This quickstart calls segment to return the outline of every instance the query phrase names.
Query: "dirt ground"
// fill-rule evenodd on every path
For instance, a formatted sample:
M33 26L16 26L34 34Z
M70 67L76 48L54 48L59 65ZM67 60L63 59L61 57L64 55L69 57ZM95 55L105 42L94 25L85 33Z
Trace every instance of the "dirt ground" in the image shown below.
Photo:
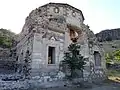
M62 88L58 87L60 88L54 88L44 89L47 90L120 90L120 86L108 85L104 85L100 86L96 86L91 88L73 88L61 87ZM38 88L38 90L39 90L39 89Z
M106 86L102 86L100 87L96 87L89 89L77 88L57 88L45 89L48 90L120 90L120 88L118 87ZM38 90L39 90L39 89L38 88Z
M50 88L42 89L38 88L30 89L28 90L120 90L120 83L119 82L115 82L110 80L105 82L104 82L100 84L93 84L92 87L85 87L87 88L83 87L85 88L77 87L60 87Z

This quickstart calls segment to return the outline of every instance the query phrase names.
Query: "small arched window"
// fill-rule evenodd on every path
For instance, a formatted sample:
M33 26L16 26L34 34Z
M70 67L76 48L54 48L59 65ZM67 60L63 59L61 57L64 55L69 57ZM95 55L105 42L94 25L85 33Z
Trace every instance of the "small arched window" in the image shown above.
M55 7L54 10L55 13L59 13L59 8L57 7Z
M74 17L76 16L76 12L74 10L72 13L73 18Z

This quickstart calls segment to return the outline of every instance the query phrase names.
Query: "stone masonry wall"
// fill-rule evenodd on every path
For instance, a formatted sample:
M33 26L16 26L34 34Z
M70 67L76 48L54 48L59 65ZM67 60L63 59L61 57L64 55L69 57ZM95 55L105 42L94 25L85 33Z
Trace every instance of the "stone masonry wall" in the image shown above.
M31 54L31 58L32 60L31 64L32 70L32 75L35 76L42 76L41 73L44 74L46 70L47 71L48 71L46 76L52 76L48 74L50 71L53 72L53 73L58 71L59 69L59 62L63 59L63 55L64 51L68 51L67 50L68 45L72 42L70 38L70 31L71 29L77 32L78 34L77 41L78 39L77 43L81 45L81 49L80 52L82 56L87 59L87 64L85 65L84 76L87 77L93 72L91 66L91 62L95 67L95 63L94 52L96 51L101 54L101 63L102 63L99 69L97 69L97 72L100 71L100 73L98 74L103 75L101 72L105 67L104 59L102 56L103 55L101 47L99 47L99 45L94 34L89 28L89 26L88 26L83 23L84 19L84 17L81 11L67 4L53 3L49 3L32 11L26 19L25 26L24 24L23 29L19 36L17 48L18 61L21 62L23 61L25 56L26 50L29 50ZM56 63L53 65L48 65L48 47L51 46L55 47L56 52L55 57ZM55 71L54 69L55 67Z

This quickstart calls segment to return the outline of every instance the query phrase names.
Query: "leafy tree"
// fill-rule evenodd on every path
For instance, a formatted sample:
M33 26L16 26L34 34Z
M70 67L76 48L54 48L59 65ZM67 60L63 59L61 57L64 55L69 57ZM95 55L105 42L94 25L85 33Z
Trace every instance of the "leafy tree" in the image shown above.
M117 50L113 52L114 58L114 59L116 62L120 62L120 50Z
M111 53L106 53L105 55L106 63L110 63L113 62L114 58L113 54Z
M80 52L79 54L80 47L81 46L75 43L73 43L69 45L68 48L68 52L65 52L64 55L64 60L62 62L67 65L68 65L69 70L70 68L70 74L71 72L70 78L73 78L74 77L76 73L75 70L79 70L83 71L83 70L85 63L85 58L84 60L83 56L81 56Z
M105 54L106 63L112 63L110 62L116 63L120 62L120 50L115 50L117 51L110 52Z

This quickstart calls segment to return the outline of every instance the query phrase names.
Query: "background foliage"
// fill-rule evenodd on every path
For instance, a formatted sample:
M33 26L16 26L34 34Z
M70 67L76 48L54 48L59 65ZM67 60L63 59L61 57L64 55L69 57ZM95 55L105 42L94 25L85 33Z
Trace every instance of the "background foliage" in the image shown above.
M1 28L0 31L0 47L5 48L10 48L12 45L12 40L14 39L15 33L11 32L10 30L4 29Z
M120 50L116 50L112 52L110 52L105 54L106 63L120 63Z

